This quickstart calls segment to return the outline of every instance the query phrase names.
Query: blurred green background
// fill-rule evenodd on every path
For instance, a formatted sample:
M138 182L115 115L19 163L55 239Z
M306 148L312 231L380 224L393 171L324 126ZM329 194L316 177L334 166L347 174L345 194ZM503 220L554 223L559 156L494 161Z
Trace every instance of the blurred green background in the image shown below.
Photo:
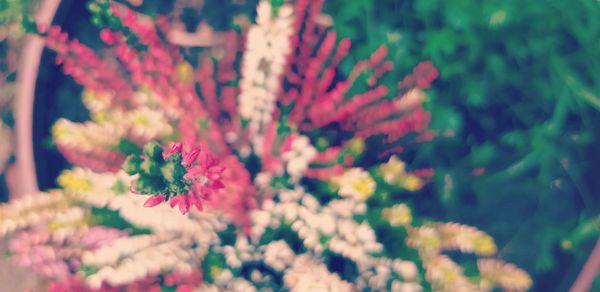
M429 107L433 116L431 127L440 133L438 138L416 150L415 162L432 165L437 172L431 195L436 208L422 207L434 218L453 220L480 227L495 238L500 248L500 256L523 267L533 275L537 291L566 291L579 271L599 233L600 188L596 168L599 164L600 86L600 2L595 0L567 1L529 1L507 0L502 1L426 0L415 1L385 0L370 1L366 0L346 1L327 1L337 32L354 40L355 58L364 57L381 43L387 43L400 72L406 72L420 60L431 60L440 69L440 77L428 92L430 96Z
M501 0L328 0L325 7L339 36L353 39L353 51L341 70L346 74L355 60L367 58L380 44L387 44L396 67L394 79L398 80L420 61L430 60L440 69L440 77L428 92L427 108L432 112L431 128L438 133L437 138L410 151L408 159L415 165L433 167L436 171L434 183L415 200L418 214L434 218L477 226L494 237L499 245L501 257L527 270L534 277L536 291L565 291L572 284L600 233L600 180L597 179L600 159L600 0L541 0L535 1ZM52 188L58 172L67 165L48 142L50 125L61 116L77 121L88 118L79 100L80 88L69 78L63 76L53 62L53 53L45 52L37 92L35 134L39 181L42 188ZM182 16L191 30L202 20L219 30L231 28L235 15L252 15L255 1L207 0L202 9L187 8ZM90 24L84 1L63 1L55 22L84 43L99 49L98 30ZM137 9L151 14L170 11L173 1L146 1ZM3 9L19 1L0 0Z

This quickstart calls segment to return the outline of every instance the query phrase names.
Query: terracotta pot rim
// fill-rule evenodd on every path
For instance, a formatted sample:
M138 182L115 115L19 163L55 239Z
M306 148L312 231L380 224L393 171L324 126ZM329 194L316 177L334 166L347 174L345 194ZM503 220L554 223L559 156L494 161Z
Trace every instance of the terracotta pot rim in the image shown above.
M25 42L18 69L17 92L14 105L15 123L15 150L16 162L7 172L7 183L9 188L10 198L17 198L28 194L32 194L39 191L37 182L35 164L33 150L33 138L32 134L33 116L33 108L35 96L35 90L44 43L43 39L38 36L30 35L25 38ZM42 0L35 17L38 24L49 25L51 24L61 0Z

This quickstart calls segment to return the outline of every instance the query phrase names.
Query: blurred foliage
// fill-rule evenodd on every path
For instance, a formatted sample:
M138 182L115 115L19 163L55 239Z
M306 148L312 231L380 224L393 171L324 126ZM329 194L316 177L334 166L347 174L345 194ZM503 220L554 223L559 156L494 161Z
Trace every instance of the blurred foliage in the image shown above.
M400 0L352 1L334 0L326 2L340 36L352 38L355 59L362 59L382 43L387 44L399 71L406 72L419 61L430 59L440 70L441 76L428 92L430 96L429 107L432 112L432 128L438 132L438 137L431 143L419 146L414 155L415 162L432 165L437 171L433 194L442 205L442 209L429 209L432 216L461 222L477 226L493 235L501 246L500 255L537 275L538 289L568 286L588 254L600 231L596 215L600 209L599 198L594 192L600 188L593 167L600 161L597 125L600 120L600 16L600 2L593 0L569 1L495 1L431 0L409 1Z
M2 26L2 29L5 29L7 25L11 25L13 23L18 23L23 15L30 15L33 10L34 12L34 5L39 1L31 0L0 0L0 26Z

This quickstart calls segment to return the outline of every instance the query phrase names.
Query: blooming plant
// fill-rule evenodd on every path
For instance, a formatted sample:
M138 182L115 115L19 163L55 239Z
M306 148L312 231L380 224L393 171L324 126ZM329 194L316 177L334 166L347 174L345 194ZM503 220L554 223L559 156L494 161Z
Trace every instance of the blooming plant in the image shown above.
M434 138L427 130L430 115L423 107L424 91L439 74L430 62L421 63L392 89L382 83L393 67L383 46L367 60L357 62L348 77L337 70L350 49L350 40L337 40L336 33L320 20L323 1L259 1L255 23L238 31L228 31L218 57L203 54L195 66L165 37L172 28L168 18L143 16L116 2L99 0L89 6L94 21L101 29L101 38L112 51L104 57L63 33L58 27L37 27L67 73L85 88L83 99L91 114L91 122L77 123L61 120L53 128L54 142L75 168L63 172L57 182L63 188L0 206L0 235L12 238L9 256L16 262L49 278L51 291L173 291L248 291L261 290L322 291L384 290L401 291L475 291L496 289L525 290L532 284L528 274L513 265L491 257L497 252L493 239L481 230L456 223L435 222L419 217L405 197L414 196L429 182L434 170L412 167L400 159L405 148Z

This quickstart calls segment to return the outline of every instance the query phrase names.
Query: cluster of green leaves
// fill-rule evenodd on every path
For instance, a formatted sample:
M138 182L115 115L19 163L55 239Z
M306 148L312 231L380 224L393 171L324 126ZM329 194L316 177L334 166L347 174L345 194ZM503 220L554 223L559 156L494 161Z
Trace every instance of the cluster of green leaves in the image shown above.
M365 0L349 1L334 0L326 2L328 11L332 16L338 33L353 40L352 62L364 58L382 43L387 44L399 72L405 75L418 61L433 60L441 75L428 92L430 99L427 105L432 113L432 127L439 135L433 142L419 146L410 157L417 164L425 164L437 169L434 186L423 198L435 199L438 209L430 210L431 216L478 226L493 235L502 247L500 255L528 270L537 280L539 289L545 287L568 287L600 232L595 223L600 206L598 197L593 195L598 186L598 181L593 179L594 167L600 158L596 153L600 145L594 125L599 122L600 89L600 2L593 0L570 1L555 0L524 2L516 0L496 1L426 0L418 1L384 0L371 1Z
M161 195L166 195L165 202L171 196L175 196L179 194L187 193L190 187L190 182L183 177L187 171L181 163L183 159L181 153L174 153L165 159L163 156L163 149L157 142L150 142L143 147L142 155L136 154L129 155L122 166L124 171L131 175L139 175L133 182L132 186L136 191L142 194Z

